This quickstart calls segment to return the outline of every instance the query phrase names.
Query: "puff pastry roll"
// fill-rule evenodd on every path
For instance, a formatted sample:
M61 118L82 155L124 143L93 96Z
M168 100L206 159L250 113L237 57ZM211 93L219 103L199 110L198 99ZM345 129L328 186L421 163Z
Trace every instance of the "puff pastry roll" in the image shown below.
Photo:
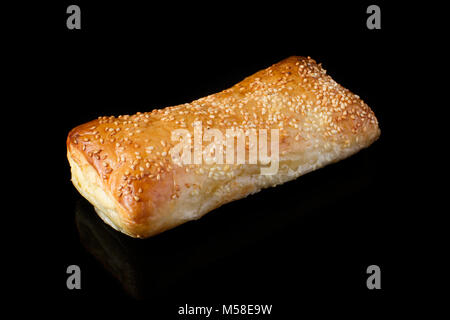
M185 104L133 115L104 116L70 130L67 140L67 155L71 168L73 185L94 207L105 223L132 237L146 238L191 220L197 219L219 206L269 187L283 183L326 165L343 159L370 145L380 136L377 119L371 109L357 96L334 81L319 64L309 57L290 57L245 79L227 90Z

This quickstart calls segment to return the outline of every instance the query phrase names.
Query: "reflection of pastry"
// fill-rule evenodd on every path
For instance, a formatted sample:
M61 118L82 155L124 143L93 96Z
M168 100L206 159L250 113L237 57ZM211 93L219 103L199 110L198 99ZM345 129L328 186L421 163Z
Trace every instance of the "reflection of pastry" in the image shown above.
M230 203L218 209L216 214L191 224L180 227L158 236L142 241L128 237L114 230L102 222L94 213L94 209L84 200L77 201L75 217L80 240L84 247L117 279L128 294L140 300L162 298L169 296L173 298L175 291L182 296L192 296L188 282L195 277L199 287L210 281L206 278L199 277L199 271L206 267L220 274L223 261L235 261L241 252L251 251L256 246L266 245L275 234L285 234L291 230L298 234L304 235L312 232L311 228L321 228L319 221L328 219L328 215L323 218L316 214L321 208L333 206L336 202L351 198L354 193L366 189L376 173L369 153L362 153L357 157L353 158L339 164L345 170L338 170L331 168L324 174L317 172L314 177L292 182L298 196L294 197L280 188L265 191L277 197L277 221L273 220L274 205L272 200L261 193L245 200L243 205L253 209L244 215L232 209L240 203ZM318 220L312 223L305 224L305 218L310 221L311 216ZM227 219L231 212L232 219Z
M377 139L380 133L377 121L372 111L360 98L334 82L312 58L291 57L251 76L229 89L190 103L130 116L102 117L73 129L67 139L68 157L72 170L72 181L81 194L91 202L102 219L116 229L133 237L145 238L202 216L217 207L268 187L283 183L311 171L347 157L368 146ZM195 121L201 121L203 126L224 131L233 127L244 129L279 129L279 169L275 175L261 175L260 171L266 164L242 164L229 166L225 164L197 164L177 166L172 160L169 150L178 143L171 140L174 129L186 129L193 135L193 126Z
M136 296L138 285L138 279L135 261L133 255L128 253L128 249L122 243L118 233L106 227L93 213L92 207L88 207L85 203L81 201L77 203L75 216L77 228L79 233L81 242L88 251L100 261L103 265L112 275L118 279L123 286L131 295Z

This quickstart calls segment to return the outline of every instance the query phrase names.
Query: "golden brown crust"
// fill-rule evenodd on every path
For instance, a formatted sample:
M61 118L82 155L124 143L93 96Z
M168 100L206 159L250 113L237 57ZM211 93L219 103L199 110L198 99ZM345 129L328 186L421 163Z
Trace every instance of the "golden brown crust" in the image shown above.
M231 88L189 103L145 113L115 117L102 117L77 127L70 132L67 139L68 157L82 168L96 171L103 188L114 203L117 219L116 228L134 237L146 237L160 232L189 220L197 218L214 208L233 200L241 198L262 188L284 182L329 163L339 160L371 144L379 135L378 121L372 111L360 98L338 84L312 58L290 57L245 79ZM177 142L171 141L171 132L176 129L186 129L192 133L194 121L201 121L205 131L209 127L225 131L232 127L246 129L279 129L280 153L280 172L274 177L257 177L258 165L192 165L178 166L173 163L169 151ZM79 175L87 174L80 170Z

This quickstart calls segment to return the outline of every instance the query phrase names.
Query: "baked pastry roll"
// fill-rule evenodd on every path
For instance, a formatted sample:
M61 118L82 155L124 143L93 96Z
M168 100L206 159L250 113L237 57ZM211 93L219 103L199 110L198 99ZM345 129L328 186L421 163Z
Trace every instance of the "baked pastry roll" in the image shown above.
M146 238L200 217L223 204L245 197L262 189L292 180L304 174L347 157L372 144L380 135L377 119L371 109L357 96L335 82L318 63L309 57L290 57L245 79L227 90L184 104L132 115L102 117L72 129L67 137L67 155L71 168L73 185L95 208L99 216L110 226L132 237Z

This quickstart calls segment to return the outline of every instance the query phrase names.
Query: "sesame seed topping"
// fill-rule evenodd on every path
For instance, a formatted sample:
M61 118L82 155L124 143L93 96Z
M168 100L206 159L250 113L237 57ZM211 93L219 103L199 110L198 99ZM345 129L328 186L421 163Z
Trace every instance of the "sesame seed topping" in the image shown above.
M165 135L165 128L186 128L192 140L194 121L201 121L205 132L209 129L243 129L247 136L250 129L279 129L281 145L280 154L285 156L290 144L307 148L321 148L348 147L357 140L350 135L365 132L378 123L373 113L361 99L335 82L320 65L310 58L297 58L288 59L259 72L233 87L190 103L133 115L123 115L116 117L100 117L94 121L95 125L87 125L84 132L74 135L71 141L96 159L95 166L103 166L101 178L110 179L116 175L123 175L113 180L126 185L137 184L138 194L143 192L139 185L142 181L168 179L179 166L168 157L171 145L170 135ZM236 167L228 165L204 166L184 166L185 177L189 177L200 174L215 180L230 179L237 174ZM162 130L155 135L151 135L153 126L161 126ZM254 146L251 142L245 142L246 150ZM131 193L124 188L120 192L124 194ZM176 192L170 196L174 198L180 196ZM175 190L180 191L177 184Z

